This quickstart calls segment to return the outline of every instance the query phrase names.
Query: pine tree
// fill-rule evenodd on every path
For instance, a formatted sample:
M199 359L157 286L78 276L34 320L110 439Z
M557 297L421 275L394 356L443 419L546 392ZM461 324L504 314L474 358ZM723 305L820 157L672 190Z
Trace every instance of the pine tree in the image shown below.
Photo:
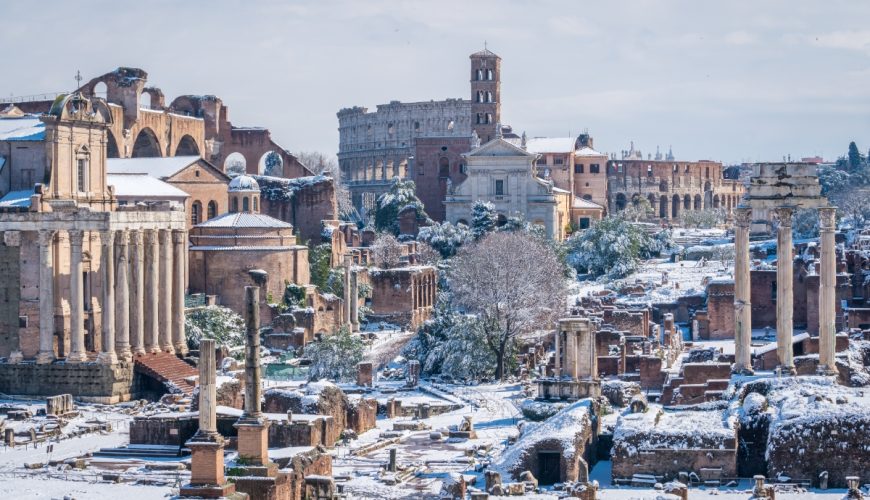
M853 141L849 143L848 152L848 157L849 167L850 171L854 171L858 170L862 168L864 162L864 158L858 149L857 144Z
M497 215L494 205L489 202L478 200L472 206L472 217L470 229L475 240L479 239L487 233L492 231L496 227Z

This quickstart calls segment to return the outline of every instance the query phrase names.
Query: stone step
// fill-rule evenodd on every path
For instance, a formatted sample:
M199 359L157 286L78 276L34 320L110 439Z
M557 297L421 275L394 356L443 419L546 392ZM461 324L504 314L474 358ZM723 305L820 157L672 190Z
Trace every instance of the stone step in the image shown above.
M139 355L134 358L136 369L142 373L166 385L174 386L186 394L191 395L196 385L188 381L189 378L198 376L198 371L172 353L148 353L150 354Z

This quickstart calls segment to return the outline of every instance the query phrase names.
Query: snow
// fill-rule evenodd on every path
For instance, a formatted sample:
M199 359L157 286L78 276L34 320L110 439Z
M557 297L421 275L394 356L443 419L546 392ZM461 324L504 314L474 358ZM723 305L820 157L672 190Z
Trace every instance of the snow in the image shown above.
M528 139L526 143L526 150L533 153L568 153L573 152L575 148L576 138L572 137L552 138L541 137Z
M38 118L31 116L21 118L8 118L0 119L0 141L42 141L45 137L45 124L41 122Z
M115 193L118 198L132 198L136 199L147 198L172 199L186 199L189 195L185 192L159 179L148 174L125 174L109 173L107 176L107 184L115 187Z
M0 497L5 498L28 499L45 499L76 498L92 500L116 500L120 498L134 499L138 500L166 498L172 491L169 487L122 484L117 484L106 482L87 482L67 477L60 477L48 479L41 477L16 477L0 481ZM57 473L58 477L63 473Z
M583 147L575 152L575 156L605 156L604 154L597 151L592 148L588 147Z
M647 411L639 413L624 413L617 421L613 439L615 448L623 447L630 454L647 449L658 449L663 448L676 449L724 447L727 440L736 438L737 418L727 412L717 411L675 411L665 410L657 405L650 405Z
M0 207L21 207L26 208L31 206L31 202L30 198L34 193L33 189L26 190L12 191L8 193L0 199Z
M107 159L107 170L109 174L147 174L160 179L164 179L170 177L184 168L200 160L200 156L176 156L174 157L132 158L111 158Z

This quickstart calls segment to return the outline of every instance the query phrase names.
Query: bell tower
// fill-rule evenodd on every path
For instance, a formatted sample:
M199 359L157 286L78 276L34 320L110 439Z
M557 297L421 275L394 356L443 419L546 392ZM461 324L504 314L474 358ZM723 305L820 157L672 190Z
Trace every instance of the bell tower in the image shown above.
M500 76L501 58L486 48L470 55L471 65L471 112L472 128L476 133L483 144L497 137L496 128L501 122L500 109Z

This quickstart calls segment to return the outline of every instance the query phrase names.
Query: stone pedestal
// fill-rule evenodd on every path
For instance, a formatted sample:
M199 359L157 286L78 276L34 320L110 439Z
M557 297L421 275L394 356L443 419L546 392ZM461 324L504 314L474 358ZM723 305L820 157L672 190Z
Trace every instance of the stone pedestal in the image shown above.
M373 387L373 366L371 362L362 362L357 365L357 385L364 387Z

